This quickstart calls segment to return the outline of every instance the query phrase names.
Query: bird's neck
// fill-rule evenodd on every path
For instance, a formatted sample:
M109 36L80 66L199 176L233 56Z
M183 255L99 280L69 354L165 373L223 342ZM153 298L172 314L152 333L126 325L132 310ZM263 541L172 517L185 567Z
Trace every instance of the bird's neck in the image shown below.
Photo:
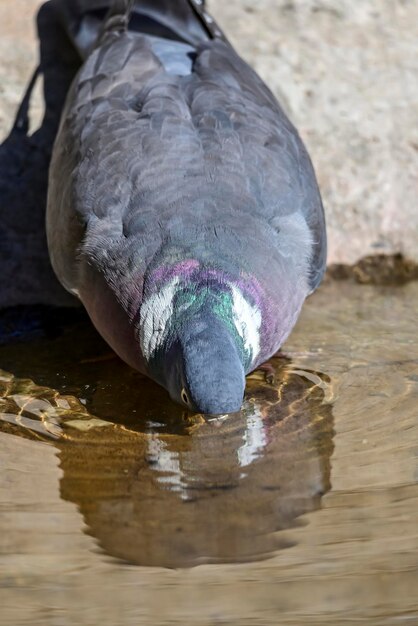
M146 360L151 360L159 350L164 349L174 340L182 328L193 323L199 318L202 324L210 324L214 326L220 324L227 329L236 346L245 370L250 371L260 352L262 312L258 304L256 291L248 278L242 276L234 277L214 268L202 267L197 261L189 260L178 264L156 270L153 276L148 277L146 293L140 312L140 338L142 351Z

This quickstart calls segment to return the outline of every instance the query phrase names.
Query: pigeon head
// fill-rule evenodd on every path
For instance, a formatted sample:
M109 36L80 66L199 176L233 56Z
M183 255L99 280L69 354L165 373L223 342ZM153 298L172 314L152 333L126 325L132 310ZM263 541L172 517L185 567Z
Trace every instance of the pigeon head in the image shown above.
M149 374L167 389L172 399L182 404L190 410L206 414L222 414L240 411L245 387L245 375L257 355L259 341L258 336L261 318L258 310L247 302L234 284L211 273L203 275L200 271L197 276L184 278L178 275L173 276L142 302L140 317L140 340L142 352L147 362Z
M172 399L183 404L190 410L206 414L221 414L239 411L242 403L245 385L245 373L241 355L233 334L231 333L227 323L217 317L209 306L204 306L186 321L173 328L175 339L167 351L160 355L162 361L163 381L169 392Z

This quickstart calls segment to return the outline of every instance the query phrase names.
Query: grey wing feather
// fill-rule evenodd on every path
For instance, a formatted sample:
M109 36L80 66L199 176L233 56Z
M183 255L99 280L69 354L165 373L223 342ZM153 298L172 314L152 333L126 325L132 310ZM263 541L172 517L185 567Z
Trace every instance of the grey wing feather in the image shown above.
M195 66L195 72L202 79L205 90L205 98L212 100L209 108L227 111L240 137L247 178L268 220L299 212L303 215L310 230L312 241L309 282L311 291L315 290L322 278L326 267L326 231L323 207L311 160L295 128L288 119L272 93L256 73L230 47L222 42L216 42L202 47ZM200 101L202 112L209 104ZM219 85L224 85L224 90L219 90ZM198 101L195 109L199 109Z
M131 196L130 172L136 165L134 135L140 135L140 127L133 133L139 113L128 102L134 102L140 82L161 71L161 65L144 38L124 36L108 42L91 54L74 83L68 97L51 162L47 218L48 240L51 258L54 268L61 281L71 291L78 291L78 260L85 244L86 254L90 253L94 256L111 253L112 245L123 236L123 217ZM62 233L66 233L66 245L62 247ZM95 249L89 249L93 241Z

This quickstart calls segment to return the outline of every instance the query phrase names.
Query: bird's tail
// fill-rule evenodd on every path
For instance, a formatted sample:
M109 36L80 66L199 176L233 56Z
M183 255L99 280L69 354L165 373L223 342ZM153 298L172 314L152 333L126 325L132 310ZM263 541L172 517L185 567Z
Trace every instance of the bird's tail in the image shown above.
M104 32L119 31L127 29L138 32L184 42L194 46L214 38L226 39L220 28L206 10L204 0L50 0L49 4L54 10L60 21L80 55L84 58L100 39Z

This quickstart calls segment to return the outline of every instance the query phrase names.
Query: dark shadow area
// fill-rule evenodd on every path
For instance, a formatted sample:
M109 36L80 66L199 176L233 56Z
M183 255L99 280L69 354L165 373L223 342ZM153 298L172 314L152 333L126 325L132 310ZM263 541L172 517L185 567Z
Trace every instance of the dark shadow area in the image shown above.
M62 109L68 89L80 63L79 59L47 3L40 8L37 20L40 51L39 66L32 76L17 113L14 125L9 134L0 147L0 212L1 216L0 237L0 263L2 270L0 285L0 309L11 306L33 304L72 305L75 301L60 286L51 268L48 255L45 230L45 214L49 165L53 143L56 135ZM29 136L29 110L34 84L42 78L44 88L45 112L41 127L33 134Z
M87 320L87 314L82 307L57 307L46 305L19 305L0 310L0 346L20 342L30 341L39 338L52 338L61 334L67 325L71 325L78 321Z

